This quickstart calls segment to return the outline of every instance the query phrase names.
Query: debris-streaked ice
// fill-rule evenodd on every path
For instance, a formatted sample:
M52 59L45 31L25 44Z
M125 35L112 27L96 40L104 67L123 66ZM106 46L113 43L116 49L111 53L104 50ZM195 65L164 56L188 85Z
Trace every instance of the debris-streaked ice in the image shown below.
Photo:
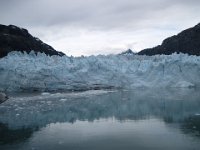
M78 90L103 89L108 88L123 88L128 89L136 87L187 87L200 86L200 57L196 56L189 56L186 54L173 54L168 56L164 55L149 56L127 55L109 55L105 56L103 55L84 57L53 56L49 57L42 53L35 55L32 51L30 54L17 52L13 52L0 60L0 91L12 91L35 90L41 91L64 90L71 90L69 91ZM44 95L49 93L43 93Z

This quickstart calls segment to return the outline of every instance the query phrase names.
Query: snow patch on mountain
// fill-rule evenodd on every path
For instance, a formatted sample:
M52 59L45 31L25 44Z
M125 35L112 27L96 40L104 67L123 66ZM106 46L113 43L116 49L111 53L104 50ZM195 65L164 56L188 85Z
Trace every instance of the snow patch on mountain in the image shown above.
M35 90L42 91L65 90L87 90L94 89L117 88L126 88L128 89L138 87L189 87L200 86L200 57L196 56L189 56L186 54L158 55L152 56L124 55L110 55L104 56L104 55L84 57L53 56L51 57L41 53L36 54L32 52L30 53L11 52L8 56L0 59L0 91L14 91Z

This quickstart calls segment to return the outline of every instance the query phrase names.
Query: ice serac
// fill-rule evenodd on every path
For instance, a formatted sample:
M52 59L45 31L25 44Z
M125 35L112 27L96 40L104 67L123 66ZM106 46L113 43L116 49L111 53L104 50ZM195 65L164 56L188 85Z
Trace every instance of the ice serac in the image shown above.
M48 56L43 53L38 53L36 56L34 52L21 54L20 52L13 52L0 60L0 91L16 91L33 90L42 91L65 90L87 90L94 89L117 88L126 88L128 89L138 87L187 87L200 86L200 57L196 56L189 56L186 54L158 55L152 56L126 55L112 55L104 56L104 55L84 57Z

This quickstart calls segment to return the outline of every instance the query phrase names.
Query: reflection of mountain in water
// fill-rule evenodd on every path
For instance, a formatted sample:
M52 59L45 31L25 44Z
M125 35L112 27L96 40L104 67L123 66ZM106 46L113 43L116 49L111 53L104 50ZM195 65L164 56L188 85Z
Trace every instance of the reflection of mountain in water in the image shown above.
M37 129L29 128L13 129L9 129L7 125L3 124L0 123L0 145L3 144L11 144L23 142L27 140L27 139L31 137L32 133L35 131L37 131Z
M0 106L0 121L3 125L0 126L1 132L5 131L5 127L3 124L7 124L6 131L8 133L14 133L23 128L22 133L30 133L25 131L25 129L36 128L40 128L45 126L51 123L62 122L70 122L72 123L77 120L87 120L92 121L96 119L105 118L115 117L116 119L121 121L129 119L132 120L136 120L152 118L157 118L162 120L168 123L174 122L183 124L183 130L186 132L195 131L199 132L199 126L200 128L199 120L200 116L196 116L194 115L200 113L200 91L193 89L176 89L170 90L162 89L164 90L153 89L155 90L139 89L141 90L128 91L124 91L110 92L105 94L99 95L93 95L77 96L77 93L75 97L71 96L64 96L61 94L60 96L50 95L45 97L39 96L23 98L18 98L12 99L8 101ZM187 120L192 117L193 117L192 123L198 121L193 129L193 125L189 124L190 120Z

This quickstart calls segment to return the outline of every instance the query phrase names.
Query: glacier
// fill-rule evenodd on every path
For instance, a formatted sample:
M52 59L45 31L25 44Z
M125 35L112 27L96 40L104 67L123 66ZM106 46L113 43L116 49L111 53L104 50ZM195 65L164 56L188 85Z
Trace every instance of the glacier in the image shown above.
M43 53L39 53L35 54L33 51L28 54L19 52L10 52L7 56L0 59L0 91L56 91L61 90L68 91L76 91L98 89L129 89L141 87L178 87L182 88L189 87L200 87L200 57L196 56L190 56L186 54L159 55L151 56L129 55L104 55L75 57L63 56L48 56Z

